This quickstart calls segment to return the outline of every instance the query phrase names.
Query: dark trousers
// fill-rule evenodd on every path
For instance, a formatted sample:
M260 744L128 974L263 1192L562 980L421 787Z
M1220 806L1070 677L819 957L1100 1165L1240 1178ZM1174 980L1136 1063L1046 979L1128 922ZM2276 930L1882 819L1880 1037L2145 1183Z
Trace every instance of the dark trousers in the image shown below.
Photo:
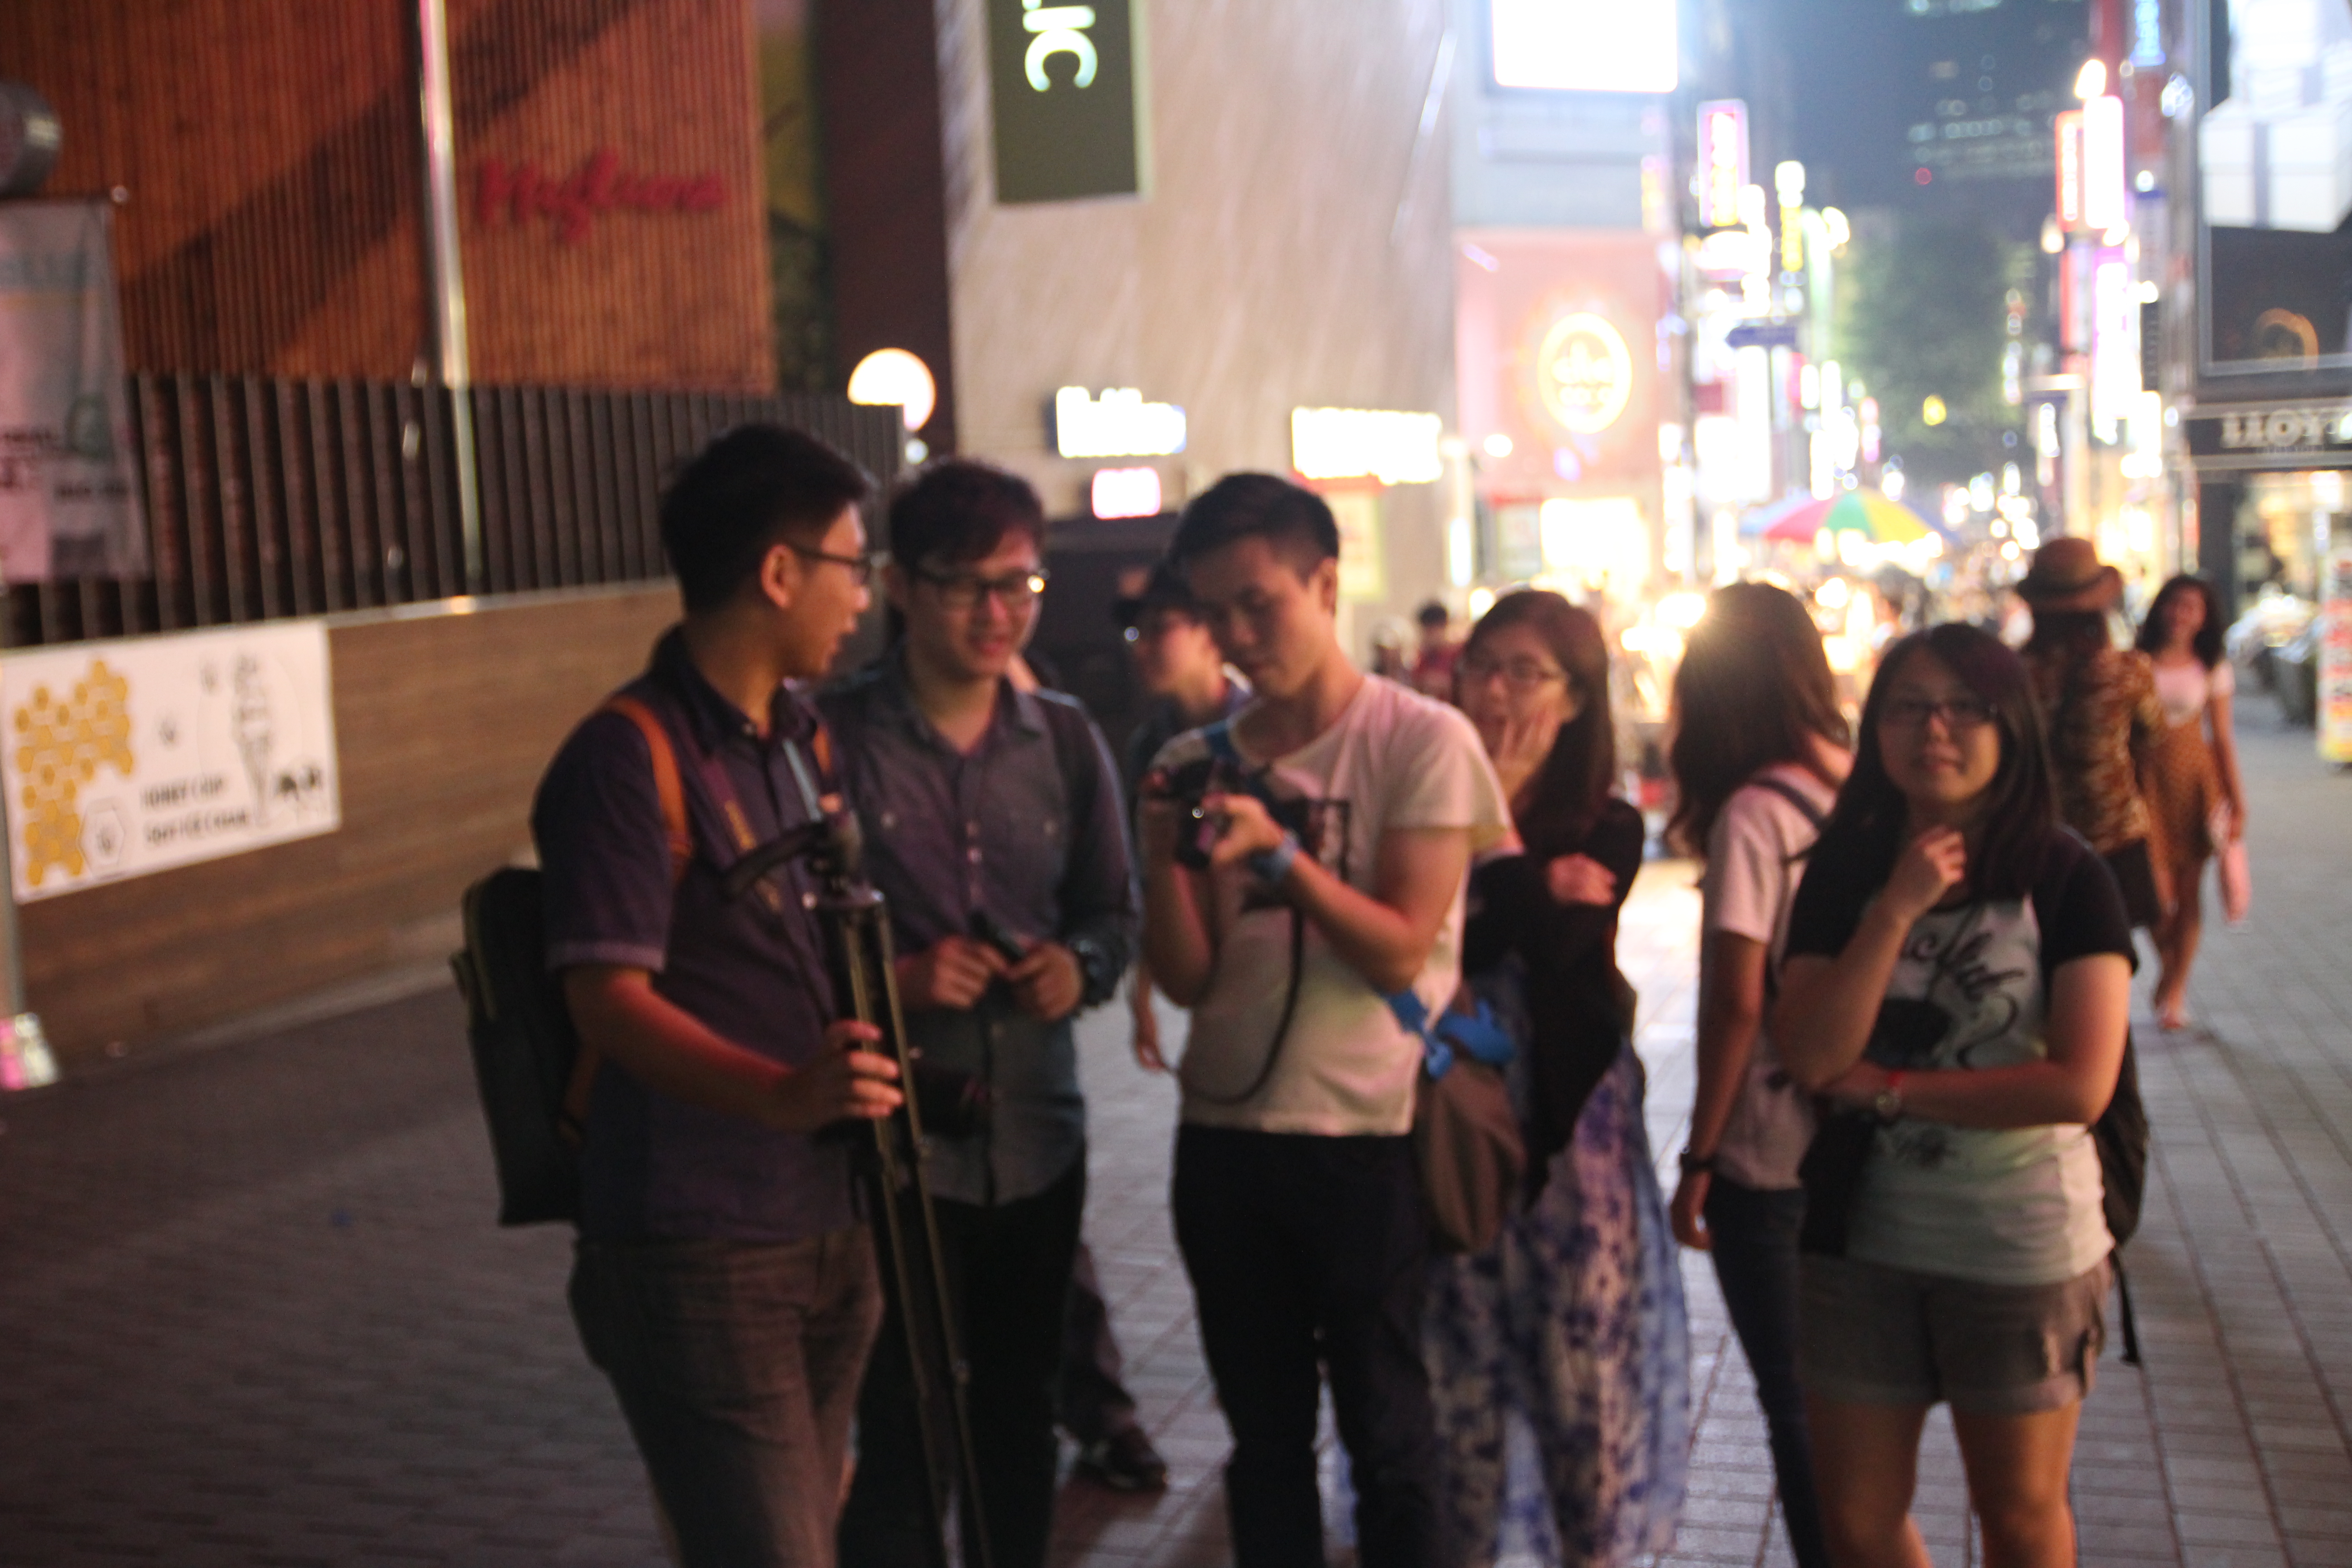
M835 1515L860 1374L880 1319L881 1299L867 1233L854 1229L777 1246L707 1240L579 1245L569 1291L574 1318L589 1357L611 1381L687 1568L825 1568L834 1562Z
M1367 1568L1436 1568L1440 1564L1437 1444L1420 1333L1426 1267L1426 1224L1408 1137L1318 1137L1184 1126L1178 1134L1171 1201L1177 1237L1196 1296L1205 1356L1234 1441L1224 1486L1236 1568L1293 1568L1324 1562L1315 1447L1321 1369L1328 1367L1337 1419L1356 1489L1359 1561Z
M1077 1246L1065 1304L1056 1401L1058 1424L1083 1446L1101 1441L1137 1426L1136 1403L1122 1384L1123 1359L1114 1335L1089 1247L1083 1240Z
M1803 1404L1796 1375L1799 1246L1805 1198L1801 1190L1760 1190L1745 1187L1717 1173L1709 1183L1704 1211L1713 1245L1710 1255L1730 1319L1749 1365L1765 1416L1781 1504L1793 1555L1801 1568L1827 1568Z
M935 1201L950 1298L971 1376L967 1393L982 1502L993 1568L1044 1568L1049 1542L1059 1454L1055 1427L1055 1388L1062 1342L1063 1312L1084 1202L1086 1176L1083 1156L1045 1192L993 1206ZM925 1568L935 1512L925 1485L920 1432L898 1303L893 1300L859 1398L857 1468L840 1529L840 1558L845 1568ZM977 1561L967 1513L963 1561ZM940 1429L952 1436L944 1411Z

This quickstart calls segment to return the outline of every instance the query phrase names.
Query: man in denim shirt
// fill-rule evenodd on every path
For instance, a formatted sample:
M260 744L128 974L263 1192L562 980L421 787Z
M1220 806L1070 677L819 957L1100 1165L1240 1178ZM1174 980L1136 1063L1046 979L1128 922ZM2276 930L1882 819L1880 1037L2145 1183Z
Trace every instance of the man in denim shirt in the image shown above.
M1018 690L1007 672L1032 626L1043 584L1043 507L1025 481L971 461L934 464L891 505L887 593L904 618L904 638L883 660L821 696L865 836L867 870L889 901L909 1038L929 1068L972 1075L988 1087L988 1121L964 1136L931 1136L929 1167L966 1358L981 1497L995 1568L1042 1568L1048 1545L1057 1457L1054 1397L1063 1314L1085 1194L1085 1119L1070 1016L1111 996L1130 953L1136 916L1119 788L1104 742L1081 708L1058 693ZM876 1354L859 1405L859 1464L840 1533L845 1563L919 1565L927 1509L908 1370L894 1330ZM976 932L982 915L1024 951L1016 961Z
M533 806L532 829L543 868L547 952L583 1042L600 1054L581 1152L583 1197L571 1304L588 1356L610 1379L688 1568L828 1568L855 1391L882 1310L872 1246L854 1204L847 1142L812 1135L845 1117L880 1118L898 1103L894 1063L870 1049L876 1030L841 1018L824 967L824 936L782 872L759 897L726 898L719 873L740 851L729 819L762 841L810 819L818 789L814 712L785 683L821 675L867 601L859 470L812 437L756 425L723 436L683 469L661 502L662 538L680 584L686 616L659 642L647 672L624 689L660 723L677 760L692 854L676 864L647 736L623 712L601 710L577 728L551 765Z

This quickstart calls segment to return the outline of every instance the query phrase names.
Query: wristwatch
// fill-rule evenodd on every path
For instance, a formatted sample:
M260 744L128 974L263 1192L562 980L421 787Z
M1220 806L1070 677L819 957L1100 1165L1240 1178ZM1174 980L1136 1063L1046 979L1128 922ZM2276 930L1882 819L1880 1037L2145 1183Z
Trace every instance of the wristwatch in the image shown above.
M1091 1007L1108 1000L1117 988L1119 972L1111 954L1099 940L1092 936L1081 935L1070 939L1066 945L1078 963L1082 977L1081 1007Z
M1701 1154L1686 1146L1678 1156L1678 1163L1681 1173L1685 1175L1702 1173L1713 1174L1716 1171L1717 1155L1712 1154Z
M1891 1123L1901 1119L1906 1112L1902 1090L1904 1074L1900 1069L1888 1072L1886 1084L1876 1093L1872 1102L1873 1113L1881 1123Z

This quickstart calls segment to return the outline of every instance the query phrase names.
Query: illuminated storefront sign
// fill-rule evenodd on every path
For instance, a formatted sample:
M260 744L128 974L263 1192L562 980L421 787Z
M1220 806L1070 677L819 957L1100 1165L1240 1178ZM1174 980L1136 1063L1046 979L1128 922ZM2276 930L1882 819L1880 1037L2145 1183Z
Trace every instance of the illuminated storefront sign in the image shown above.
M1545 410L1563 429L1573 435L1596 435L1612 426L1625 410L1633 384L1633 360L1624 336L1602 316L1581 310L1560 317L1547 331L1537 353L1535 367L1537 390Z
M1439 446L1443 422L1436 414L1394 411L1328 408L1297 408L1291 415L1294 471L1311 481L1373 478L1384 484L1431 483L1441 478L1443 467Z
M2083 113L2079 110L2066 110L2054 117L2056 191L2055 209L2059 223L2069 231L2084 226Z
M1150 517L1159 514L1163 505L1162 486L1157 470L1147 467L1105 469L1094 473L1090 488L1090 510L1096 518L1105 520Z
M1679 79L1679 6L1672 0L1489 0L1493 79L1500 87L1663 94L1675 91Z
M1749 179L1749 152L1746 105L1741 100L1703 102L1698 110L1699 223L1704 229L1725 229L1740 224L1739 194Z
M2102 95L2087 100L2082 111L2082 223L2088 228L2104 231L2122 226L2129 220L2124 105L2119 96Z
M2116 422L2130 413L2142 389L2138 354L2138 303L2130 267L2120 249L2102 250L2093 276L2093 321L2092 417L2103 439L2112 439Z
M1066 386L1058 390L1054 400L1052 421L1055 448L1062 458L1077 459L1171 455L1184 451L1188 434L1185 412L1181 406L1165 403L1147 403L1136 389L1108 389L1092 398L1083 387Z
M987 0L998 202L1009 204L1055 201L1097 195L1141 194L1146 186L1146 157L1139 111L1137 0L1099 0L1094 5L1042 5L1039 0Z

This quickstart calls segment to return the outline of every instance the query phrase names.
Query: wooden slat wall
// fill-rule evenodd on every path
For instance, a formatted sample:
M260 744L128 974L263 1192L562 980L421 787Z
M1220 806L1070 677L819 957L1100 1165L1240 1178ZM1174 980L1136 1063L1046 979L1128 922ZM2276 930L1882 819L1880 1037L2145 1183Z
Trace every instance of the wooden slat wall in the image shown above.
M718 388L757 393L775 384L751 9L743 0L450 0L461 216L474 377L479 382ZM608 147L626 174L673 178L715 175L724 195L716 209L696 212L606 211L569 244L545 216L517 225L508 210L485 224L476 207L483 159L535 164L555 179L572 175Z
M131 396L152 547L152 572L147 578L12 585L0 594L0 641L16 647L192 628L435 600L467 592L452 451L453 400L440 389L376 382L289 382L215 376L138 377ZM900 434L895 410L855 406L830 395L769 396L510 385L472 390L486 563L481 592L507 593L658 580L667 574L656 519L659 489L678 463L727 426L774 420L821 435L883 479L898 471Z
M0 70L41 88L64 119L65 153L46 195L125 193L117 244L128 362L136 371L404 382L429 345L420 210L423 183L410 5L285 0L8 0L0 5ZM450 12L464 253L477 381L758 392L774 384L751 16L745 0L451 0ZM482 158L533 162L562 177L609 146L629 170L667 176L716 174L727 199L711 212L605 214L577 244L560 243L548 222L477 224L471 208Z
M454 946L456 900L467 884L526 845L529 800L548 759L574 721L637 669L677 604L667 585L454 616L339 626L331 635L343 818L339 833L31 903L21 913L29 997L70 1066L110 1044L177 1033L398 963L436 956Z

